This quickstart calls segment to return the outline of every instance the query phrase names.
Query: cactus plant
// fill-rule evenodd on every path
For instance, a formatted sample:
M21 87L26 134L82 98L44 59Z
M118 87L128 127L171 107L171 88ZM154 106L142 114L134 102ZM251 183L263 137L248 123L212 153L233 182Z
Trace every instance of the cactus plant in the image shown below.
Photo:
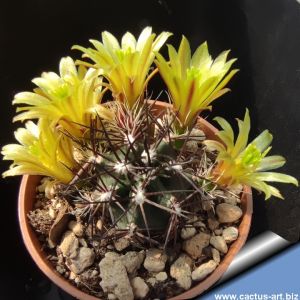
M239 133L235 141L233 130L229 124L219 116L216 120L222 128L216 135L218 140L208 140L202 129L197 115L206 109L210 109L213 101L229 91L227 84L238 70L230 70L236 59L227 59L229 51L223 52L213 61L208 51L207 43L201 44L192 56L189 42L186 37L182 38L178 51L168 44L169 62L158 52L172 33L164 32L157 36L147 26L136 40L130 32L122 37L121 45L111 33L103 32L102 41L90 40L96 49L73 46L94 63L66 58L61 59L59 75L53 72L45 73L32 81L39 87L32 92L24 92L16 94L13 104L19 105L14 122L38 118L37 125L30 120L14 134L21 145L12 144L2 147L3 160L13 160L11 167L2 176L30 174L45 176L37 190L43 192L44 201L41 208L29 212L29 219L36 232L43 233L46 248L56 248L58 254L63 257L55 260L80 277L84 268L77 271L82 252L90 253L89 265L99 263L106 253L108 247L125 238L132 250L156 247L159 254L181 244L179 248L191 257L185 265L194 273L204 257L216 267L220 260L212 261L209 244L214 246L214 239L222 239L220 233L228 224L236 230L239 222L246 231L252 217L243 214L244 203L240 204L241 192L239 185L248 185L266 194L266 199L272 196L282 197L278 189L265 183L270 181L299 184L293 176L267 171L281 167L286 160L278 155L267 156L273 136L266 130L247 146L250 123L249 114L246 110L244 121L238 120ZM148 98L146 86L151 79L158 71L166 84L172 105L163 106ZM89 292L102 298L106 292L97 278ZM220 214L226 209L235 213L226 218ZM193 275L185 289L191 288L192 280L204 279ZM229 246L223 238L222 253L226 253ZM240 237L239 248L246 239L247 232ZM171 267L170 276L177 279ZM144 270L137 274L145 277ZM72 240L78 249L73 250ZM119 252L127 248L118 249L114 246L115 250ZM45 212L48 218L40 217ZM175 289L170 295L178 293ZM80 230L73 229L78 225Z
M12 146L24 152L9 153L12 145L3 147L4 159L15 160L11 170L5 172L4 176L27 173L51 176L67 185L60 192L74 208L74 214L92 223L100 219L106 231L101 233L102 238L114 232L113 238L124 234L141 241L155 243L166 246L170 240L176 238L176 232L194 212L193 207L197 201L213 199L213 189L228 187L242 182L264 191L268 195L281 196L278 190L247 176L249 169L235 170L239 157L229 155L230 148L234 152L243 139L242 152L251 123L247 113L244 122L240 121L241 132L234 147L232 129L222 118L218 119L224 130L218 134L225 146L215 141L204 141L205 145L214 146L220 153L211 160L207 159L208 149L198 143L204 138L195 122L198 113L210 107L211 102L229 90L225 86L238 70L229 71L235 59L226 62L229 51L223 52L213 61L208 51L207 42L200 45L192 56L188 40L183 36L177 53L173 46L168 45L170 62L166 61L158 52L171 34L167 32L162 33L156 38L149 26L142 31L137 42L130 32L123 36L121 46L112 34L103 31L102 42L91 40L97 50L74 46L95 63L94 65L81 61L78 70L70 56L60 61L60 76L53 72L44 73L33 81L39 88L33 93L18 93L12 104L30 105L16 109L23 112L15 117L14 121L40 118L39 127L43 124L39 142L20 139L23 129L19 129L17 137L24 146ZM148 81L159 71L169 90L175 108L160 112L156 111L155 105L144 100L144 92ZM54 132L58 136L64 135L57 149L51 145L45 150L46 145L52 141ZM290 176L280 175L271 179L297 184L297 180ZM103 96L109 89L116 101L102 104ZM254 155L250 144L244 151L243 162ZM47 157L47 162L41 155L33 162L38 147ZM269 181L268 173L254 174L263 180ZM158 67L148 75L153 60ZM261 163L272 162L260 154ZM280 167L282 157L275 166ZM80 171L72 180L73 173ZM102 76L108 81L103 82Z
M63 192L64 197L79 207L74 211L82 217L87 217L88 222L96 222L99 218L106 229L102 234L101 238L106 237L110 230L114 229L114 238L128 234L132 238L166 246L169 240L173 238L175 233L185 220L193 214L189 204L186 200L196 196L197 192L204 194L191 177L196 174L195 166L199 166L198 158L186 149L176 147L176 141L180 139L189 142L202 138L198 135L194 137L189 133L184 137L172 136L172 123L176 118L176 114L172 111L167 111L165 115L157 118L153 104L138 103L131 109L122 103L115 103L115 120L104 125L105 120L98 116L98 122L102 125L99 130L95 123L91 131L97 131L99 135L93 135L89 143L95 147L88 147L87 151L93 151L92 159L86 160L81 174ZM87 146L78 141L82 149ZM89 184L82 184L88 180ZM135 228L133 233L131 228Z

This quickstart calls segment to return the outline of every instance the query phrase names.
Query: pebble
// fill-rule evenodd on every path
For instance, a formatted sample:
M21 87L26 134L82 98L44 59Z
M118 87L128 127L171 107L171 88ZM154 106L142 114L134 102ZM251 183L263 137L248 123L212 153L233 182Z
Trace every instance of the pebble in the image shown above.
M46 184L45 187L45 194L46 198L50 199L54 199L52 198L55 197L56 191L56 185L54 184L49 181L49 184Z
M81 273L86 269L91 266L94 262L95 256L94 250L86 247L80 247L77 256L71 259L70 258L70 263L68 263L68 266L71 271L77 275Z
M145 252L143 250L139 252L134 251L130 251L128 252L124 255L120 257L120 258L126 269L129 274L132 274L136 272L140 267L144 260L145 256Z
M182 228L181 232L180 234L182 239L185 240L186 240L192 237L196 234L196 229L193 227L188 227L186 228Z
M129 239L125 238L121 238L119 239L114 242L114 246L117 251L121 251L127 248L130 244L130 243Z
M217 188L214 192L214 196L218 198L219 199L223 200L225 197L225 192L222 190L217 190Z
M187 290L191 287L192 282L191 277L191 267L193 263L192 259L187 255L186 254L182 254L171 266L170 271L170 275L175 279L176 279L177 284L184 289Z
M80 223L72 220L72 221L69 222L68 227L77 237L82 237L84 232L84 226Z
M151 277L146 280L151 286L154 286L157 282L156 278L152 277Z
M166 280L167 280L168 276L166 272L160 272L156 274L155 277L157 281L162 282Z
M114 255L117 253L109 252L105 256L99 263L100 276L102 279L100 285L105 293L113 293L118 299L127 300L133 300L134 298L133 291L131 286L129 280L126 269L124 265L120 260L119 255Z
M239 185L231 186L229 188L231 192L237 195L238 195L242 192L243 188L243 187L240 183Z
M222 235L223 230L221 229L217 229L213 231L215 232L214 233L217 235Z
M79 242L77 238L73 232L72 231L68 231L63 235L61 245L60 243L59 247L62 253L65 257L72 257L77 255L77 251L79 247Z
M216 219L212 218L209 218L208 221L208 225L209 229L213 231L218 228L219 224L219 223Z
M220 223L229 223L238 221L242 215L243 214L241 209L237 206L226 203L221 203L216 207L216 211Z
M210 200L203 200L202 202L202 206L203 210L208 211L212 210L214 206L213 207L213 202Z
M221 236L212 236L210 240L210 244L214 247L221 252L225 254L226 253L228 252L228 247L223 237Z
M192 272L192 279L196 281L199 281L205 278L206 277L216 269L217 265L217 263L213 260L211 260L206 263L202 264L198 267Z
M46 187L48 186L52 186L51 185L52 180L48 177L44 177L43 179L42 177L41 183L42 184L38 185L37 190L38 192L42 193L46 191ZM52 198L47 198L50 199Z
M212 257L214 261L218 264L220 263L220 254L218 250L214 248L212 248L211 251L212 253Z
M237 196L233 195L230 193L226 193L226 197L224 198L224 202L228 204L235 205L237 205L238 201L239 198Z
M149 291L149 287L148 286L145 282L141 277L136 277L132 279L131 282L132 287L135 298L142 299L147 295Z
M232 226L230 227L229 227L223 230L223 231L222 235L224 239L226 242L230 242L235 241L238 237L239 233L237 228Z
M117 299L116 295L115 295L111 293L109 293L107 297L108 297L108 300L117 300Z
M120 256L118 253L110 251L111 252L106 252L105 255L106 258L118 259Z
M186 149L191 152L195 153L199 149L197 141L193 140L189 140L191 141L187 141L186 144Z
M185 241L183 244L183 250L188 254L194 259L196 259L200 257L202 253L202 249L208 246L209 245L210 235L206 233L199 233L190 239Z
M167 255L161 250L154 248L153 248L146 251L146 257L144 263L144 267L150 272L160 272L164 270L166 261L167 261Z

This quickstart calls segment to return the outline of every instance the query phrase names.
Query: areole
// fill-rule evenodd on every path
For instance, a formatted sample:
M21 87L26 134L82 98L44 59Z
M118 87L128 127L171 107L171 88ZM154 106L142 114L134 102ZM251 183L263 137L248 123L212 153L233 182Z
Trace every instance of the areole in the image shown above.
M69 281L58 273L47 258L36 235L31 226L27 217L28 213L33 209L36 193L36 188L40 181L41 176L25 175L22 179L19 195L18 204L18 213L21 231L24 242L27 249L35 262L45 275L58 286L77 299L84 300L98 300L100 299L83 292L70 283ZM243 215L239 227L239 236L237 240L231 244L228 252L214 272L205 279L192 287L191 289L170 299L171 300L189 299L201 294L219 280L226 270L234 258L246 241L250 228L253 208L252 207L252 195L251 190L248 186L244 186L243 193L241 197L241 207L243 211ZM198 122L208 139L217 139L216 135L217 129L205 120L199 117ZM172 106L169 104L157 101L154 106L160 110L166 109L168 107Z

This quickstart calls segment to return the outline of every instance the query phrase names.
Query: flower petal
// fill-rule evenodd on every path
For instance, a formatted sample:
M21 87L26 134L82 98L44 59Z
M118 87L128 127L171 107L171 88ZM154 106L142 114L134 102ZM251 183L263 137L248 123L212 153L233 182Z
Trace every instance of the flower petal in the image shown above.
M284 157L277 155L272 155L274 156L265 157L262 159L257 170L258 171L266 171L279 168L280 167L284 165L286 161Z

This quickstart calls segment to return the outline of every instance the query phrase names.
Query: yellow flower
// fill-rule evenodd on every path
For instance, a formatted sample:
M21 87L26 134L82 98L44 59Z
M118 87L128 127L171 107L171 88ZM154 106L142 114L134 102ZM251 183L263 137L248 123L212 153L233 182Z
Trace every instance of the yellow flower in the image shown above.
M84 130L84 126L90 126L91 110L101 102L102 94L101 78L99 78L99 71L91 69L87 70L82 66L77 70L73 60L69 57L61 58L60 65L60 75L53 72L42 73L41 77L32 80L34 84L38 86L33 92L23 92L16 94L12 104L28 105L17 108L17 112L22 112L15 117L13 121L22 121L27 119L46 118L52 120L54 124L60 124L63 128L67 130L72 134L78 137L82 136Z
M37 125L30 121L26 122L25 128L19 128L15 133L15 137L20 144L10 144L3 147L1 152L4 160L13 160L13 163L10 167L10 169L3 173L3 177L27 174L49 176L60 181L60 182L67 183L72 179L74 175L72 171L75 169L76 163L73 157L73 146L71 141L56 128L51 125L49 120L44 119L40 119Z
M283 198L278 189L265 182L274 182L291 183L298 186L298 181L293 177L285 174L274 172L266 172L280 167L285 164L285 159L278 155L266 156L271 149L270 145L272 141L273 137L268 130L264 131L250 143L247 145L250 128L250 119L248 110L246 110L245 116L243 121L238 119L239 133L235 142L232 128L228 122L222 118L218 117L215 119L223 129L217 134L222 142L210 140L203 141L209 148L218 152L217 161L218 163L212 174L217 183L226 186L239 184L243 184L251 186L256 189L265 193L265 198L268 199L272 195L279 198Z
M87 57L95 63L93 67L101 69L103 75L109 82L108 86L116 99L122 102L126 102L132 108L134 104L142 96L148 82L156 72L149 73L150 68L155 56L154 52L159 51L171 33L167 32L163 32L155 39L156 35L152 31L151 27L146 27L141 33L137 41L129 31L123 36L120 45L117 39L110 33L106 31L102 32L102 42L95 40L89 40L96 49L86 48L76 45L72 47L84 53L83 57ZM84 62L78 61L82 64L90 65Z
M196 49L195 53L191 57L191 50L188 40L183 36L179 48L178 53L172 45L168 45L169 61L168 63L161 54L157 53L155 62L163 79L168 87L175 110L178 111L178 118L180 122L180 126L183 130L189 127L193 126L195 119L200 111L211 108L210 103L230 90L224 87L238 70L235 69L227 73L236 59L232 59L226 62L229 51L223 51L214 61L210 56L206 42L201 45Z

